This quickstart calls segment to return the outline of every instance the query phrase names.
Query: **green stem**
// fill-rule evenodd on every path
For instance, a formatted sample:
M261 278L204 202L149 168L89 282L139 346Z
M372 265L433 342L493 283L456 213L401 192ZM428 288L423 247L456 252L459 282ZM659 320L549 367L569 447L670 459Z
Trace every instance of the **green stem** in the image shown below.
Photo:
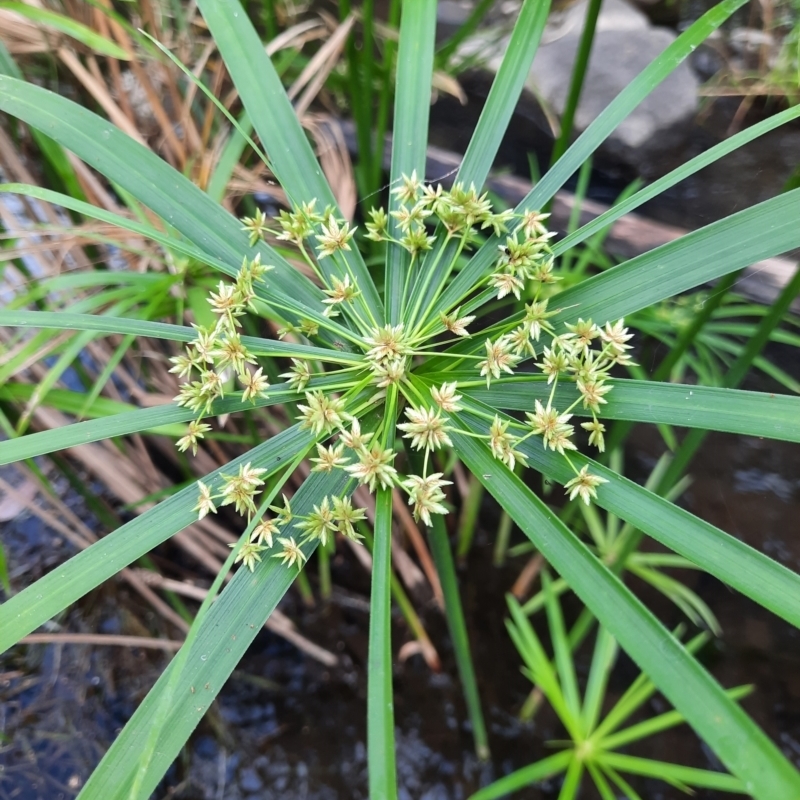
M458 530L457 558L461 561L466 557L470 549L484 492L483 485L474 475L470 475L468 493L463 505L459 521Z
M383 156L389 113L394 93L392 75L394 58L397 47L396 41L391 38L387 38L384 43L384 53L382 66L383 82L378 105L375 140L376 146L373 153L372 168L368 190L370 195L378 191L382 182L383 164ZM391 29L396 32L399 28L401 0L391 0L388 18L388 23Z
M392 682L391 625L391 547L392 489L379 489L376 499L375 532L374 542L369 641L367 700L368 705L367 740L369 790L370 800L396 800L397 796L394 733L394 716Z
M563 155L567 148L572 133L575 114L579 103L590 56L602 0L589 0L587 11L582 33L577 52L564 111L562 115L560 135L555 143L551 158L551 167Z
M513 522L509 514L503 510L498 527L493 556L493 566L500 567L504 565L512 528Z
M401 312L407 328L414 333L414 324L431 281L442 257L446 251L451 238L449 233L440 247L432 264L429 269L426 263L424 266L428 271L426 276L422 285L417 285L414 290L414 305L410 314L406 315L405 305L402 306Z
M332 585L331 584L330 557L327 545L318 548L317 552L318 556L318 568L320 592L321 597L325 600L329 600L331 596Z
M309 608L314 607L315 603L312 587L305 571L301 569L295 581L298 591L304 604Z
M482 711L476 677L471 655L468 635L458 587L457 577L453 558L444 523L440 515L433 515L429 536L432 556L441 582L444 597L446 617L469 716L472 726L476 755L481 760L487 760L490 756L487 731Z

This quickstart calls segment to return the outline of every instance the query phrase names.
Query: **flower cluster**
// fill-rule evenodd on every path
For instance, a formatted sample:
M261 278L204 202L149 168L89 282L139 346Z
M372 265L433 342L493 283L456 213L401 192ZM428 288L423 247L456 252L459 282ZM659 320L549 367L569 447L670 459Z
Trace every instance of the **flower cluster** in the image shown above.
M347 253L355 246L356 230L329 208L317 213L313 201L269 220L262 212L242 221L252 246L269 235L296 248L322 288L321 311L304 320L299 310L280 331L290 360L281 391L296 393L299 425L312 435L308 457L315 472L340 470L372 492L398 488L406 494L415 518L430 526L433 514L447 514L446 461L438 451L451 446L454 433L483 439L492 455L510 468L525 462L523 443L533 436L572 464L569 453L577 449L572 415L578 404L591 421L582 423L591 444L603 452L605 428L599 419L610 386L611 369L631 364L628 332L622 320L601 327L588 319L557 326L555 261L543 212L494 211L487 196L457 183L449 190L424 184L414 172L393 189L390 211L372 209L366 227L365 239L398 245L411 255L398 319L379 320L360 288ZM233 285L221 284L209 301L218 321L211 329L199 328L185 355L173 359L173 371L187 379L176 400L198 414L178 446L193 453L210 426L200 421L237 378L245 402L265 397L268 381L239 334L240 319L254 299L254 284L270 268L246 259ZM267 550L286 564L302 566L309 543L329 546L339 535L355 541L367 510L354 507L349 496L325 496L305 517L293 514L288 499L269 520L257 502L265 470L245 464L236 475L224 476L216 494L200 481L196 510L201 518L228 504L251 521L250 537L236 557L251 570ZM513 375L526 362L535 364L550 392L546 403L537 399L523 423L470 406L470 414L485 417L488 433L461 429L458 417L470 386ZM488 292L501 301L513 298L525 307L486 339L452 357L475 364L475 381L429 381L415 369L429 356L447 355L453 341L474 338L473 297ZM450 295L461 256L491 236L501 240L493 263L472 285ZM571 466L575 476L564 485L569 496L589 503L604 480L584 467ZM339 335L346 328L350 358L342 360L334 347L324 356L324 328ZM403 473L398 463L396 435L404 439L408 454L419 453L420 468ZM555 405L558 381L574 384L578 394L572 403ZM316 345L312 359L306 346L291 347L299 335Z
M239 330L242 317L255 298L254 283L262 278L272 267L261 264L258 257L250 261L244 260L233 285L220 282L216 293L212 292L208 301L218 321L211 327L194 326L197 337L187 345L185 353L171 359L173 366L170 371L186 379L176 400L179 405L188 407L200 417L208 414L214 401L224 396L226 386L235 376L243 390L242 399L246 402L252 402L265 395L269 385L262 368L252 369L257 362L243 342ZM190 424L187 435L178 441L180 451L191 449L196 455L198 442L211 427L198 421Z

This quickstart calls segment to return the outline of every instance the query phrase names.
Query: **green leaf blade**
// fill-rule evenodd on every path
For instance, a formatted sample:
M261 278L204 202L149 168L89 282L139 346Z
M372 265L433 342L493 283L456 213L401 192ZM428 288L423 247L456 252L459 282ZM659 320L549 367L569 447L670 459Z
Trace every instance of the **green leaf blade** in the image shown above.
M0 605L0 654L26 635L103 582L197 519L196 512L192 510L197 501L198 491L194 485L184 489L92 545ZM248 461L266 468L270 474L291 461L300 448L307 446L311 440L310 434L296 426L281 433L208 475L204 480L213 484L219 480L222 471L229 473Z
M338 210L335 198L301 126L276 70L239 0L199 0L198 5L235 84L268 157L271 168L294 206L316 199L320 209L330 205ZM352 273L370 311L376 320L383 318L383 305L374 283L361 255L356 248L340 252ZM330 271L329 259L322 259L321 268Z
M264 244L251 248L238 220L215 203L208 195L146 148L134 141L114 125L73 102L37 86L0 74L0 109L47 134L135 197L181 233L198 248L228 266L227 275L236 275L244 256L252 258L261 252L262 262L277 267L268 277L271 287L285 298L321 311L321 292L273 249Z
M275 559L266 557L251 574L246 568L239 569L211 607L185 656L184 668L176 683L181 695L171 705L143 782L141 796L149 797L213 701L265 622L296 577L296 569L285 566ZM110 800L129 800L128 795L139 765L131 755L142 752L146 747L153 723L158 717L162 700L167 693L177 661L174 660L160 678L111 747L78 796L83 800L100 797ZM342 473L327 475L316 473L309 478L292 498L292 506L300 516L309 513L320 494L341 494L348 479ZM313 551L316 543L309 543L302 548L308 557Z
M714 750L724 763L741 778L748 790L761 800L800 795L800 776L775 746L708 674L608 568L603 565L513 473L491 456L485 444L455 432L451 438L460 457L491 493L500 500L516 522L547 559L563 576L600 621Z
M711 387L622 379L613 379L613 390L606 395L607 404L602 407L602 418L607 419L663 424L790 441L800 443L800 397ZM552 387L537 378L520 376L496 381L487 390L485 382L465 389L473 399L502 410L531 411L536 400L546 403ZM579 396L575 386L559 384L552 403L558 408L569 407ZM572 410L576 416L591 416L590 412L579 405ZM434 385L440 376L425 377ZM459 387L464 386L465 381L459 381Z
M392 524L392 489L380 489L377 494L376 503L372 582L371 588L367 702L367 749L370 798L377 800L395 800L397 796L397 781L395 760L394 715L392 679L391 628L391 546Z
M419 2L405 3L402 8L397 67L398 80L396 89L390 182L393 189L399 186L402 176L410 176L415 172L420 179L425 178L431 86L432 82L436 23L436 0L419 0ZM390 242L387 247L385 270L385 297L387 322L393 326L399 322L406 276L411 264L410 254L400 246ZM391 236L398 239L403 235L397 220L390 215L389 230ZM389 213L398 209L400 204L396 194L390 194Z

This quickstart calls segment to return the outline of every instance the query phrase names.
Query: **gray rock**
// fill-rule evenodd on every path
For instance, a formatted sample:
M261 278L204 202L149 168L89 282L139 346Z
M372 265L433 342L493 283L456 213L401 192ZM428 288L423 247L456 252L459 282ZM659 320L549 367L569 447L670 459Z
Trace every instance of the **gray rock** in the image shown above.
M622 0L606 0L600 15L587 73L575 122L576 133L584 130L645 67L676 38L666 29L652 27L642 13ZM697 107L697 80L687 64L683 63L661 84L622 122L603 147L606 153L637 169L657 156L680 145ZM526 85L559 115L563 112L587 5L583 2L572 7L547 28Z

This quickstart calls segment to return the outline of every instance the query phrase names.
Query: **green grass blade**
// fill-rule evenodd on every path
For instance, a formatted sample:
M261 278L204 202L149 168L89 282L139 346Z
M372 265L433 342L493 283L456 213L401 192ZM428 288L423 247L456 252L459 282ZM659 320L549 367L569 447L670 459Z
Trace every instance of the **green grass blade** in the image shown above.
M769 340L772 332L780 324L793 301L800 291L800 269L798 269L792 278L786 285L761 321L755 334L751 336L723 380L725 387L735 387L739 385L750 369L752 363L756 361L758 355ZM660 488L664 489L672 486L680 477L689 464L705 438L706 432L698 430L690 432L681 444L669 469L664 477Z
M192 510L197 500L197 486L191 485L118 529L43 577L0 606L0 653L4 651L69 605L171 536L194 522L198 516ZM252 462L253 466L267 468L270 474L291 461L299 448L308 446L311 441L310 433L294 426L209 474L205 481L215 492L222 471L229 475L241 464Z
M66 330L97 331L106 333L127 334L184 342L190 342L196 338L197 332L192 328L166 323L99 315L37 311L0 311L0 326L43 328ZM275 357L292 357L321 360L344 364L358 364L361 359L358 355L324 348L256 337L242 336L242 342L253 355Z
M160 406L139 410L133 405L101 396L95 398L87 407L85 393L53 388L48 394L48 407L93 421L99 418L132 414L146 414L139 423L118 421L120 433L114 432L114 428L108 428L109 432L89 428L75 434L68 444L60 445L61 439L51 439L52 447L43 440L38 440L39 444L33 444L34 438L57 432L61 433L76 426L72 425L55 431L45 431L24 436L14 441L14 447L24 442L27 449L15 453L9 441L0 442L0 465L52 452L79 444L134 432L148 431L170 436L182 436L187 428L176 420L160 424L158 414L151 414L154 410L158 412L177 406ZM0 390L0 399L15 402L27 402L33 395L36 388L33 384L17 383L7 383Z
M650 536L794 625L800 628L800 576L746 544L598 463L576 453L570 457L578 469L589 463L592 472L609 481L599 489L596 503ZM574 476L565 459L551 451L545 452L538 440L528 439L519 447L527 458L529 466L562 485ZM488 424L471 417L473 427L483 433L488 432Z
M561 293L558 297L558 305L566 310L553 318L557 321L596 317L598 322L616 319L756 262L782 254L800 246L800 228L797 224L797 211L800 200L800 190L794 190L727 217L611 269Z
M467 188L472 184L480 191L492 164L522 90L542 34L550 6L550 0L526 0L523 4L509 43L465 155L455 179ZM432 250L425 255L421 271L426 280L417 281L408 307L415 308L421 303L425 306L431 305L430 298L438 296L450 272L449 265L458 250L455 241L445 242L442 235L444 228L439 224L437 242Z
M400 34L399 38L390 181L392 188L399 186L402 175L411 176L414 171L421 180L425 174L436 18L436 0L418 0L402 6ZM394 326L399 322L406 276L411 264L410 254L400 246L390 242L386 252L385 277L386 321ZM392 237L399 239L403 236L397 220L390 216L389 230ZM401 206L396 194L390 194L389 212L396 210Z
M431 552L442 587L444 597L446 617L466 703L472 727L476 753L480 760L487 760L490 754L487 732L481 705L479 692L471 655L470 644L459 591L455 566L444 523L440 515L432 515L432 527L428 530Z
M54 363L48 369L39 382L33 394L27 404L26 408L17 425L17 434L22 435L25 431L32 415L39 406L46 401L47 395L64 373L77 359L88 343L95 339L94 335L88 332L84 332L69 341Z
M179 424L197 418L197 413L172 403L145 409L135 409L129 405L101 397L94 402L87 414L101 418L72 424L63 428L44 431L0 442L0 466L18 461L104 439L147 431L164 435L183 436L187 430ZM301 400L302 395L282 384L271 386L268 398L258 398L254 403L241 401L241 392L215 401L207 416L211 417ZM54 389L48 396L48 406L76 415L82 411L85 395ZM35 387L28 384L7 384L0 388L0 398L26 402L34 393ZM308 389L325 389L340 380L334 375L311 379Z
M161 245L167 249L189 257L222 271L230 272L230 264L220 260L187 242L166 234L154 227L107 211L99 207L76 199L64 194L35 186L14 183L0 185L0 192L20 194L48 202L141 235Z
M800 442L800 397L730 389L634 380L615 379L602 411L602 418L664 424L796 442ZM495 381L488 390L484 382L468 387L465 381L459 381L459 388L467 391L471 397L493 407L506 410L525 411L532 410L537 399L544 403L549 398L551 387L543 380L521 376ZM554 397L554 407L561 408L570 406L580 395L572 384L559 384ZM578 417L589 413L578 404L572 412ZM431 383L437 385L435 377L430 376Z
M657 690L652 681L644 673L640 673L608 712L594 731L593 738L598 741L612 733L640 708ZM696 636L686 644L686 650L692 654L697 653L708 641L710 637L706 632Z
M576 758L570 762L558 796L558 800L575 800L578 794L583 773L584 765L583 760Z
M369 661L367 699L367 750L370 799L379 800L394 800L397 796L397 783L395 759L391 640L391 546L392 524L392 489L381 489L377 492L370 610Z
M460 458L502 504L547 560L569 582L573 589L597 618L609 631L730 769L735 771L754 795L761 800L800 795L800 776L778 749L740 708L728 698L716 682L628 589L510 470L492 457L486 445L462 434L454 433L450 436Z
M330 206L336 207L335 198L301 126L274 66L239 0L199 0L198 5L243 102L276 177L294 205L316 199L320 209ZM382 304L374 283L358 250L354 248L341 253L348 265L368 307L376 321L383 317ZM330 269L329 259L321 259L322 269Z
M615 771L610 766L606 765L605 768L605 773L619 788L623 793L625 800L643 800L639 794Z
M73 167L63 149L49 137L34 128L31 133L33 139L68 193L74 197L82 200L86 199ZM3 42L0 39L0 72L23 81L24 76Z
M244 255L252 259L260 251L263 263L277 267L269 276L270 286L294 304L301 303L309 308L321 309L321 292L275 251L263 243L251 248L239 222L201 190L148 149L134 141L112 124L75 103L39 87L5 76L0 76L0 109L43 131L135 197L181 233L197 247L228 266L227 274L236 275Z
M800 117L800 106L794 106L770 117L722 141L619 203L553 245L554 255L560 255L626 215L658 195L730 153L786 123Z
M616 750L641 739L649 737L685 722L683 717L678 711L669 711L655 717L633 725L603 738L599 746L606 750ZM752 686L742 686L727 691L728 696L735 700L739 700L752 692Z
M743 794L750 794L749 789L743 782L734 776L647 759L616 753L604 753L596 758L601 764L626 773L654 777L668 782ZM787 793L786 797L794 796ZM771 795L775 798L781 795Z
M596 725L600 715L608 681L617 653L617 644L613 637L604 627L599 626L588 680L586 688L582 713L584 729L588 734L592 732Z
M524 672L534 684L538 686L567 730L571 738L577 742L582 736L578 717L572 713L566 700L555 669L547 655L536 632L514 597L508 594L507 601L511 618L506 624L510 636L527 668Z
M266 557L251 574L247 569L239 569L207 614L184 658L184 668L177 680L178 695L159 734L155 749L144 780L140 797L149 796L213 701L266 620L297 575L296 569L284 566L274 559ZM131 755L143 751L178 662L174 660L142 703L88 781L79 796L83 800L126 800L138 767L137 759ZM323 494L342 494L348 477L339 472L326 475L314 473L292 498L292 508L300 515L307 514ZM311 542L302 548L308 556L315 548Z
M780 255L800 246L800 227L796 224L800 188L765 201L625 262L560 293L550 306L564 309L553 317L553 324L592 318L600 324L618 319L660 301L762 260ZM470 353L483 351L483 335L454 345L447 353ZM521 321L522 315L517 313L495 328L500 332ZM431 371L442 368L445 359L432 358L427 368ZM469 264L450 286L449 292L469 269ZM488 337L495 334L494 328L484 332Z
M688 28L621 92L581 135L556 164L536 185L517 207L518 212L538 209L544 206L620 123L701 43L747 0L726 0L709 11ZM497 238L492 237L456 279L437 305L436 313L458 302L458 298L479 280L496 257Z
M581 730L581 718L580 699L575 669L565 627L560 604L553 590L551 577L548 570L544 569L542 573L542 582L551 640L553 646L554 658L566 707L572 719L572 726L577 730Z
M521 7L501 63L455 179L468 187L473 182L479 191L484 183L500 146L529 74L550 9L550 0L525 0Z
M589 126L519 205L526 210L539 208L549 201L583 163L635 108L687 58L690 54L731 16L747 0L724 0L703 15L679 36L640 73L609 105Z
M587 768L602 800L618 800L602 772L590 760L587 764Z
M218 202L222 202L226 188L245 150L247 143L245 136L249 136L252 132L252 124L247 115L244 111L237 120L243 134L232 125L228 138L211 175L206 190L210 197Z
M130 60L127 52L118 45L90 28L68 17L50 10L35 7L22 2L9 2L4 0L0 5L0 9L9 11L22 16L39 25L66 34L92 50L97 54L125 61Z
M520 790L531 784L548 778L563 772L569 765L573 757L573 752L568 750L553 755L510 774L473 794L469 800L493 800L506 797L512 792Z
M551 156L551 165L555 164L565 152L572 136L574 119L582 92L588 66L602 0L589 0L573 67L566 99L560 121L561 130L555 142ZM590 163L590 159L586 158L584 165Z

